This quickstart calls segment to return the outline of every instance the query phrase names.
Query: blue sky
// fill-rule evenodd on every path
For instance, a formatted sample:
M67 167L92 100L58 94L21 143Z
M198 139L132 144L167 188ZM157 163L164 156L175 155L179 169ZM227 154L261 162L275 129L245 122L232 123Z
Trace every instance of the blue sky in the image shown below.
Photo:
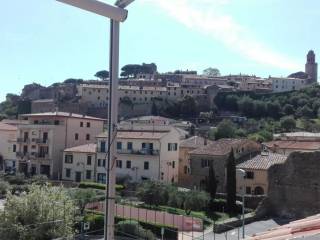
M129 8L129 18L121 27L120 65L131 63L153 62L157 63L159 71L163 72L178 69L194 69L200 72L207 67L217 67L222 74L239 73L255 74L263 77L274 76L284 76L296 71L303 70L307 51L311 49L320 54L320 33L317 28L320 15L320 1L314 0L307 1L303 0L137 0ZM109 22L104 18L64 5L53 0L11 0L1 3L0 12L0 77L1 83L0 100L3 100L8 92L19 93L24 84L35 82L47 85L72 77L77 78L92 79L95 72L108 67Z

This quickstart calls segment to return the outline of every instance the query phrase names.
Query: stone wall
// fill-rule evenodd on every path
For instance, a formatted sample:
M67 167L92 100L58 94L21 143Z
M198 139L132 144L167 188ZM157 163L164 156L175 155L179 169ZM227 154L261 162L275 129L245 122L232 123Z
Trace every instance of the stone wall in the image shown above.
M319 213L320 211L320 152L292 152L285 163L280 165L274 165L268 170L269 184L268 212L273 215L288 217L300 218Z

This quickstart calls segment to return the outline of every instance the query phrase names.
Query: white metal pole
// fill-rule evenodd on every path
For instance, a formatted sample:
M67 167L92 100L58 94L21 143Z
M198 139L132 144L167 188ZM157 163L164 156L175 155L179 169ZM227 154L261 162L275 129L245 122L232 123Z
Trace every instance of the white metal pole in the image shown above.
M109 97L108 112L108 144L107 165L107 169L106 173L107 179L106 197L105 218L105 229L104 240L114 240L114 236L115 196L115 167L114 169L116 158L116 136L117 132L118 112L118 82L119 60L119 22L111 19L110 28L110 66L109 64L110 70Z

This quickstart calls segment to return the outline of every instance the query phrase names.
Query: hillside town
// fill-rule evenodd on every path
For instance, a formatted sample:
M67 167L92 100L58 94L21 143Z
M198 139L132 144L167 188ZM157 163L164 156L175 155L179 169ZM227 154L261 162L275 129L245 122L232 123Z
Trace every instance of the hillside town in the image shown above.
M220 76L219 69L207 68L201 76L194 71L176 71L172 73L158 73L156 64L129 65L123 66L118 91L119 109L116 137L113 141L116 147L116 156L112 165L116 174L116 235L126 237L132 234L139 239L222 239L240 239L240 230L244 239L302 239L320 234L319 197L320 106L317 67L315 54L311 49L308 53L304 72L298 72L286 77L275 77L263 78L244 74ZM49 238L43 237L24 239L57 239L65 234L74 235L76 239L96 239L103 231L103 213L108 169L107 158L109 153L108 138L112 135L108 133L109 74L106 70L96 73L97 80L71 79L45 87L35 83L25 86L20 95L8 94L6 101L1 104L0 141L0 194L2 198L0 207L5 213L0 219L0 239L14 239L22 223L17 219L5 218L24 205L19 199L25 197L28 202L47 201L50 209L56 207L56 211L46 215L58 219L64 216L63 227L54 221L55 229ZM63 194L55 196L51 186L59 186ZM26 213L23 219L41 217L36 213ZM45 233L45 228L36 228L39 233ZM13 231L7 228L9 224L16 226ZM63 208L54 204L64 202Z
M320 240L320 90L318 71L320 33L316 31L320 14L320 1L261 0L256 1L210 0L80 0L26 1L13 0L2 2L0 9L0 78L2 84L0 90L0 240Z

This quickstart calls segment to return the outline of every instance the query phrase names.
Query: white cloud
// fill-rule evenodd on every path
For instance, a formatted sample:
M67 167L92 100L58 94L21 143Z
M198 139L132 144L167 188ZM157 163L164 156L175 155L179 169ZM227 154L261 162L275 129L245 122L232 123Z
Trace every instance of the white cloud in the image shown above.
M243 26L236 22L232 16L225 14L222 10L223 6L228 4L233 0L143 0L146 2L161 9L174 19L189 28L193 30L197 31L223 43L227 47L235 51L249 59L260 64L281 69L293 71L301 69L301 67L298 63L287 57L270 49L266 44L258 40Z

